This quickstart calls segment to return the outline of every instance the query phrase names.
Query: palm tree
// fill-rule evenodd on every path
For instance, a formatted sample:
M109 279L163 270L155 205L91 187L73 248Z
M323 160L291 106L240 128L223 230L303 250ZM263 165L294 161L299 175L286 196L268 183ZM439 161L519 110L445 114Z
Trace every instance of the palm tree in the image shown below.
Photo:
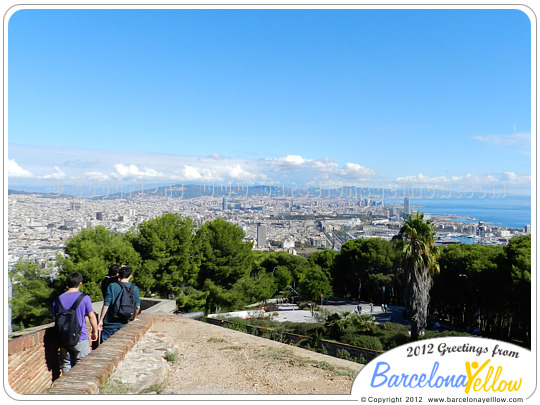
M432 284L432 273L440 271L437 260L439 256L439 250L434 241L433 224L431 220L425 221L423 215L417 211L416 215L407 219L397 235L393 238L401 254L401 265L404 271L405 281L404 297L409 308L411 308L411 340L417 340L420 330L426 327L427 321L428 307L430 298L429 294Z

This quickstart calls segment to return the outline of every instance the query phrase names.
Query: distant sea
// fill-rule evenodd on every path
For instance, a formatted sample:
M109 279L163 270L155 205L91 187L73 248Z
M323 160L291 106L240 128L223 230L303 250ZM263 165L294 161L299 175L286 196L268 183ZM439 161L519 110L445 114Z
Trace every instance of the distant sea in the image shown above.
M475 222L482 221L488 225L505 227L522 228L526 225L531 225L531 197L520 195L507 195L503 198L490 198L489 195L483 198L473 197L475 198L417 198L410 199L410 204L413 210L417 210L426 214L445 215L455 215L460 216L459 221L466 222ZM403 199L384 199L385 204L403 204Z

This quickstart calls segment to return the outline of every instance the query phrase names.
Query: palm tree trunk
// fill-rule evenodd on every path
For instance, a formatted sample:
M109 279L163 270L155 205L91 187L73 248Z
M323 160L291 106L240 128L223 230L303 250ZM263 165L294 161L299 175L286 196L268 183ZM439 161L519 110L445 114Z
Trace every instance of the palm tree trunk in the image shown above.
M427 323L428 307L430 298L429 293L431 287L432 281L431 275L426 266L418 265L413 267L413 268L409 275L410 279L410 283L408 283L411 289L411 294L407 294L410 298L409 305L412 309L411 314L411 340L417 340L422 329L426 327Z

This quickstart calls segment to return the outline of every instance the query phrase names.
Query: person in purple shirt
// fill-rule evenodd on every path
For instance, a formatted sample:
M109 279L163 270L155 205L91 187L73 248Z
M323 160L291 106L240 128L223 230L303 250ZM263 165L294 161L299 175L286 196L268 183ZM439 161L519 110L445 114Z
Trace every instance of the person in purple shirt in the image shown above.
M63 373L69 371L74 365L91 352L85 317L88 316L91 327L91 341L96 341L98 338L98 328L96 315L93 309L91 300L89 296L85 296L77 308L77 316L81 329L81 334L79 338L79 342L74 346L65 348L60 348L60 367ZM69 309L82 293L79 290L83 282L83 277L79 272L68 274L67 281L68 290L59 296L59 300L64 308ZM53 318L56 314L57 308L53 302Z

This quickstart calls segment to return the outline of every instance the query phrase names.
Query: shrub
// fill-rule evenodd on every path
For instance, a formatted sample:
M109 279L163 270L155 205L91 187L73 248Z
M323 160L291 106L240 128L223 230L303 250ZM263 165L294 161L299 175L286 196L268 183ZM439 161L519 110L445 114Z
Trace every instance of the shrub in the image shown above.
M464 332L450 331L439 332L437 331L428 331L430 330L426 331L424 335L419 336L419 339L426 339L443 337L454 336L472 336L469 334Z
M403 325L396 323L391 322L387 322L383 324L379 324L379 329L380 331L393 332L398 332L408 334L408 331L409 327L405 325Z
M363 348L380 351L384 350L383 344L381 342L377 337L373 336L361 335L356 335L348 344Z
M379 337L379 339L383 345L384 350L389 350L396 347L404 344L409 343L410 339L408 333L404 333L396 332L398 333L386 334Z
M362 356L361 355L357 357L356 356L352 356L349 351L342 349L338 349L336 353L336 357L350 361L356 362L362 364L367 364L367 360Z
M165 359L169 362L173 363L174 364L178 362L178 357L177 352L173 350L174 351L168 351L165 355Z
M245 333L248 333L248 330L246 324L245 325L242 321L236 320L229 323L224 323L223 326L227 328Z
M321 333L323 329L320 325L312 323L294 323L292 326L292 333L293 333L306 336L308 335L318 333L316 334L321 334Z
M375 336L378 337L382 344L383 344L384 350L389 350L398 346L408 343L410 339L407 326L389 322L382 324L378 325L378 327L375 331Z

